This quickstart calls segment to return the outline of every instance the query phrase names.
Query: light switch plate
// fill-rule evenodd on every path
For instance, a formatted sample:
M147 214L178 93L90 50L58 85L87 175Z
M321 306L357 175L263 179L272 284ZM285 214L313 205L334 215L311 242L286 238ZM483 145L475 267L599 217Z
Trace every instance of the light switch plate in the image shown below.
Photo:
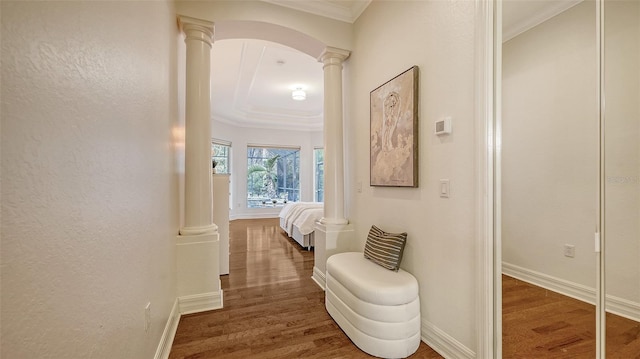
M452 130L452 121L451 117L446 117L443 119L439 120L435 122L434 131L435 134L439 136L442 135L446 135L451 134Z
M448 179L441 179L440 182L439 191L440 197L445 198L449 198L450 192L450 180Z

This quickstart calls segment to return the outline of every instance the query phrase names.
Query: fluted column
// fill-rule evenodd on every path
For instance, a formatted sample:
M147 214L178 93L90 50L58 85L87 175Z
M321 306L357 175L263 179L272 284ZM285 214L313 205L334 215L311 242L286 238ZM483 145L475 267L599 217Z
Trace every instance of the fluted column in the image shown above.
M180 231L181 235L196 235L217 232L217 226L212 223L212 180L211 163L210 78L211 66L210 55L213 39L213 22L181 16L179 18L180 26L185 35L186 53L186 83L185 146L185 201L184 226Z
M324 77L324 192L324 216L320 222L324 224L348 224L344 214L344 163L343 128L342 75L342 63L350 55L349 51L331 47L327 47L317 60L323 63Z

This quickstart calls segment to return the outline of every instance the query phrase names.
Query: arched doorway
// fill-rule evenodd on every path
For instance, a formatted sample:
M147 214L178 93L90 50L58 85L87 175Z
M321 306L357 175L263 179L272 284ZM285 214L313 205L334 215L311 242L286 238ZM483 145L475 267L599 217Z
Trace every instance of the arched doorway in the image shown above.
M324 216L318 229L320 235L316 236L314 278L319 285L324 287L324 264L328 255L341 250L337 247L352 231L344 214L344 186L342 76L342 63L349 55L349 51L330 47L315 39L298 31L278 25L263 22L238 20L213 22L180 15L179 23L186 36L186 63L185 174L185 221L188 225L181 229L182 236L178 256L178 278L179 296L199 296L212 292L213 302L203 306L203 311L222 306L222 292L218 281L217 286L207 279L219 277L219 236L216 225L211 222L211 173L209 169L209 154L211 130L211 101L209 84L211 69L210 55L212 44L216 39L255 38L279 43L298 50L316 58L323 63L324 81L324 104L325 200ZM191 261L190 257L195 255L202 256L204 252L195 247L207 246L208 260ZM181 278L186 278L185 273L190 273L189 286L181 285ZM193 279L195 273L201 280ZM201 240L203 235L207 240Z

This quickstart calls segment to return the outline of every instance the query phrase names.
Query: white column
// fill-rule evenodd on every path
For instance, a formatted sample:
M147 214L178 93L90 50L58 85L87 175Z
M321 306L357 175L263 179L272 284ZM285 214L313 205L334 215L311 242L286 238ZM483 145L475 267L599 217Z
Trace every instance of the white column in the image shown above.
M354 241L354 228L345 217L344 176L343 113L342 90L342 63L350 55L349 51L335 48L327 47L320 56L318 60L324 64L324 161L324 216L315 227L315 238L314 265L312 278L320 287L325 288L326 260L332 255L350 250Z
M324 203L324 216L320 222L324 224L348 224L344 214L344 160L343 137L343 114L342 91L342 63L350 55L349 51L331 47L327 47L317 60L323 63L324 77Z
M210 57L213 39L213 23L202 20L181 16L179 18L181 28L185 35L186 51L186 69L185 160L185 212L184 227L179 231L183 235L195 235L216 232L217 226L212 223L212 173L211 168L210 71L211 64Z
M176 266L177 288L180 310L182 314L198 312L221 308L223 295L219 278L219 233L212 219L213 206L212 197L210 94L210 78L211 68L210 55L213 39L213 22L182 16L178 16L180 27L185 35L186 52L185 133L185 181L184 226L176 240Z

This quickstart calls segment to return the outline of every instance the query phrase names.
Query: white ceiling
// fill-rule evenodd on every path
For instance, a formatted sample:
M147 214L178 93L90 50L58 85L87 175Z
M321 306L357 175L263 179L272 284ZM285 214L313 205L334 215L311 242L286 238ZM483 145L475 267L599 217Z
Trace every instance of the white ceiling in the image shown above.
M308 55L282 45L261 40L239 39L215 41L212 51L212 114L214 119L233 124L237 126L307 130L322 130L323 116L323 75L322 64ZM305 101L292 100L292 91L300 86L308 94Z
M310 56L291 48L267 41L242 39L217 40L212 47L212 117L217 120L243 127L252 127L320 131L323 124L323 75L322 64ZM584 0L505 0L503 4L503 37L505 41L539 24ZM263 0L263 1L338 20L353 23L369 4L372 0L308 0L304 1L280 0ZM300 85L306 92L308 98L304 101L296 101L292 99L291 92Z

